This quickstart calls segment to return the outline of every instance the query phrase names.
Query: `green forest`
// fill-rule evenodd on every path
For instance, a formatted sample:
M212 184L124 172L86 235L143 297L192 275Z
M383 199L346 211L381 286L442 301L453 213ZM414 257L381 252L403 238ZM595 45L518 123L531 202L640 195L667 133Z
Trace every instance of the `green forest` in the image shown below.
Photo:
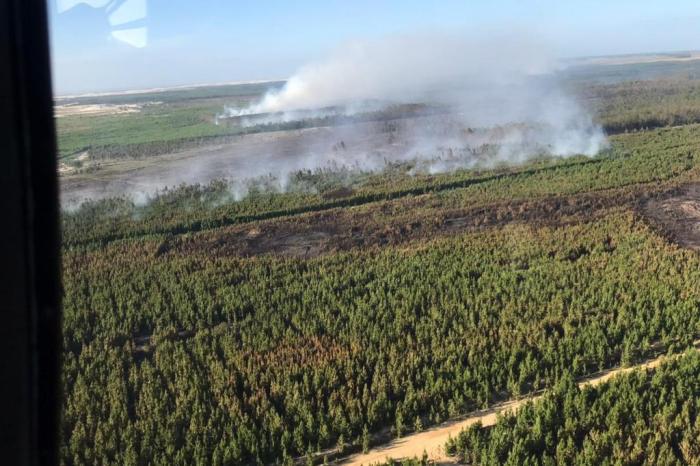
M449 443L451 453L468 464L695 464L699 461L697 410L700 357L692 353L649 372L635 373L594 388L577 389L576 379L607 368L633 365L656 352L681 353L700 335L700 255L680 244L648 214L648 201L664 201L700 180L699 81L685 80L588 84L580 89L611 134L609 147L595 157L541 158L520 165L456 171L442 174L411 173L410 161L378 172L339 170L296 172L286 192L276 192L257 179L247 197L234 198L225 182L171 188L140 204L126 197L87 202L62 214L64 296L62 378L61 463L67 465L122 464L204 465L321 463L324 456L343 456L512 398L546 389L544 399L500 420L494 428L473 427ZM58 126L66 157L81 149L92 132L103 133L113 122L66 119ZM149 140L130 142L117 131L105 145L107 158L132 144L171 144ZM187 97L204 112L218 95L199 93ZM195 115L191 137L202 138ZM173 116L185 103L168 101Z
M389 424L396 436L419 425L433 424L499 399L548 386L569 370L577 376L639 358L653 341L685 348L699 327L700 262L695 255L666 245L629 213L613 211L601 222L554 229L517 226L414 246L407 250L358 251L310 260L212 258L205 255L154 259L148 244L118 244L101 251L65 255L64 379L67 398L63 421L65 459L75 464L113 463L138 464L151 457L157 463L197 464L273 461L360 438L364 428L374 431ZM181 339L182 329L194 333Z

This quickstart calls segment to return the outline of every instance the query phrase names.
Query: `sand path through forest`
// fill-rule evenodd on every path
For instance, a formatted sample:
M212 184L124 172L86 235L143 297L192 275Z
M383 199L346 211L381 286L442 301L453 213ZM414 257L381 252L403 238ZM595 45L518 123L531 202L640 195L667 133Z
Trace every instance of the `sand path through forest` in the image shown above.
M438 463L453 463L455 459L447 456L444 450L444 445L450 437L456 437L463 430L480 421L483 426L490 426L496 423L497 415L510 411L514 412L526 402L540 398L543 394L539 394L520 399L505 401L489 408L472 413L461 419L450 421L418 433L411 434L383 445L375 447L365 454L357 454L341 460L339 464L354 466L375 464L384 462L390 458L396 459L421 457L426 451L430 459ZM618 375L638 369L650 369L658 366L663 362L677 355L671 357L663 355L634 366L612 369L595 374L579 381L579 387L599 385ZM695 350L700 349L700 338L693 343Z

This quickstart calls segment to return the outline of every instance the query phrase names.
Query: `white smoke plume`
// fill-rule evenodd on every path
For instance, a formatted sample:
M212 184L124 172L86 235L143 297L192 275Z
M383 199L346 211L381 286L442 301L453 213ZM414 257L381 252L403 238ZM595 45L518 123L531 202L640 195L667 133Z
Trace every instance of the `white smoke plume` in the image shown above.
M505 150L515 162L531 156L533 150L563 156L576 154L595 155L606 143L602 130L573 98L562 89L557 73L561 66L544 45L522 37L508 37L472 39L438 34L422 34L348 43L337 49L327 59L306 65L290 78L282 89L270 92L255 104L243 109L228 109L223 116L236 117L265 114L263 122L286 122L312 115L327 116L331 108L340 108L341 114L351 114L374 109L381 105L421 102L446 106L463 127L481 128L525 123L534 126L529 131L511 131L503 141ZM471 142L453 133L450 141L436 141L434 135L425 134L425 139L432 139L440 146L447 142L469 146ZM517 140L518 136L529 139Z
M318 118L329 124L300 125L298 130L250 134L225 145L198 149L196 157L180 158L112 180L106 185L80 187L65 193L64 198L107 197L116 192L144 191L150 195L175 184L205 184L214 179L228 179L235 199L247 194L250 185L246 180L262 177L274 179L275 190L286 190L292 173L305 170L333 170L380 171L389 164L408 162L411 172L444 172L464 168L488 168L500 164L518 164L543 154L566 157L578 154L590 156L597 154L607 144L603 131L561 83L559 63L545 45L522 36L469 38L438 34L423 34L352 42L339 47L325 59L305 65L279 89L267 93L257 102L245 108L228 108L216 119L218 124L246 126L285 123ZM347 121L348 114L356 117L384 110L386 118ZM430 112L402 114L404 108L413 104Z
M543 74L553 69L554 61L534 45L524 46L521 40L470 40L440 35L417 35L387 38L373 41L356 41L343 45L323 61L306 65L288 80L283 89L269 93L257 104L245 111L252 113L280 112L351 104L373 99L387 101L412 102L433 98L448 98L451 104L455 93L474 96L481 90L491 90L522 82L525 76Z

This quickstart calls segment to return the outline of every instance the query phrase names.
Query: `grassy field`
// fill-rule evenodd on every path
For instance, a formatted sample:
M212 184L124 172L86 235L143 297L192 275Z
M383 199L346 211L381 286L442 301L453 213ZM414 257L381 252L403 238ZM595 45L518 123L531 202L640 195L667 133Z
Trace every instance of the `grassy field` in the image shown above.
M59 138L60 156L64 158L86 151L93 151L98 158L101 152L111 150L116 152L120 147L133 145L179 143L195 139L236 134L240 133L240 129L214 125L214 116L223 110L223 103L218 100L201 102L194 100L185 105L161 103L145 105L138 113L96 115L98 116L76 115L67 116L56 119ZM242 105L250 100L243 98L237 98L233 101Z

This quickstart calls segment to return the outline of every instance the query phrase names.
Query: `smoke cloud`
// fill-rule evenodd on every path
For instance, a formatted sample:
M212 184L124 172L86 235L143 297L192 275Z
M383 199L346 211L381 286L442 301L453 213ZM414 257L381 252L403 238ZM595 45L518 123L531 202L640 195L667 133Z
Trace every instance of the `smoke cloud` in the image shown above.
M231 184L231 191L238 199L250 189L250 179L264 177L265 184L283 192L289 185L290 175L302 170L337 170L378 171L390 164L408 162L411 172L434 173L466 168L488 168L500 164L517 164L542 155L565 157L576 155L594 156L607 145L604 133L587 112L565 88L560 65L545 45L524 37L467 38L440 34L422 34L351 42L337 48L325 59L305 65L280 88L269 92L252 105L242 108L226 108L216 119L217 124L248 126L306 121L297 130L248 134L224 146L196 149L196 157L181 158L127 175L128 179L114 179L99 188L100 198L121 190L157 193L164 185L206 183L214 179L227 179ZM65 192L64 199L94 197L96 190L92 185Z
M490 128L526 124L528 128L518 127L501 133L502 141L494 140L494 134L490 135L490 144L503 143L498 159L520 161L539 152L562 156L577 154L594 155L606 144L602 129L593 123L591 116L569 95L563 90L558 73L561 67L545 45L523 37L499 37L472 39L436 34L423 34L349 43L337 49L325 60L304 66L290 78L282 89L270 92L255 104L243 109L227 109L224 116L241 117L266 114L264 122L289 121L311 116L327 116L330 109L345 115L374 110L382 106L420 102L440 105L449 110L452 121L460 124L452 134L442 134L442 140L435 132L412 136L419 141L423 153L431 141L437 148L454 144L458 150L478 144L460 132L465 128Z
M525 46L522 41L509 40L471 41L448 36L430 35L418 35L388 38L372 41L356 41L343 45L323 61L306 65L290 78L282 90L269 93L261 102L247 110L254 113L275 112L353 104L369 99L409 102L431 98L447 98L451 104L455 93L474 97L479 91L496 89L523 82L523 77L547 73L552 70L554 63L541 48L533 45Z

